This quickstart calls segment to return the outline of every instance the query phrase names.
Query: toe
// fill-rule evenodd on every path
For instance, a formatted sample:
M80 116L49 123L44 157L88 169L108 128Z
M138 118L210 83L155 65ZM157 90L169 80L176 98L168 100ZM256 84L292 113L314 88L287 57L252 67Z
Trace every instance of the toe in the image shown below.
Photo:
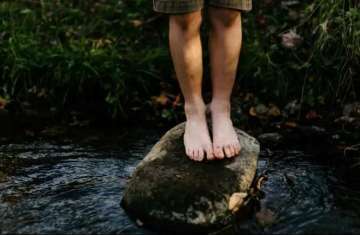
M236 144L235 145L235 146L237 154L240 154L241 147L239 143L238 143Z
M221 150L220 146L214 146L213 149L214 156L217 158L220 158L220 150Z
M185 151L187 156L191 159L193 159L192 151L188 148L186 148Z
M230 158L231 156L232 158L232 153L231 146L230 145L226 145L224 148L226 157Z
M232 147L234 151L234 155L238 155L239 154L239 150L237 145L235 144L233 144Z
M213 152L215 157L217 158L220 154L220 147L218 146L213 146Z
M233 145L229 145L230 150L231 154L231 157L234 157L236 154L236 150L234 146Z
M190 159L195 161L195 150L191 148L190 151Z
M223 159L224 158L224 154L223 149L219 146L215 146L214 149L214 153L215 157L219 159Z
M193 160L197 161L198 157L198 153L199 154L197 149L193 149L192 153L193 151Z
M203 149L199 149L198 152L198 159L196 160L201 161L204 159L204 150Z
M212 147L208 147L206 150L206 155L208 160L214 160L214 155Z
M236 143L235 146L236 146L237 154L239 154L241 150L241 146L240 143Z
M225 158L225 155L223 149L221 149L220 152L219 158L221 159Z
M241 152L242 146L241 147L240 143L238 143L239 154Z

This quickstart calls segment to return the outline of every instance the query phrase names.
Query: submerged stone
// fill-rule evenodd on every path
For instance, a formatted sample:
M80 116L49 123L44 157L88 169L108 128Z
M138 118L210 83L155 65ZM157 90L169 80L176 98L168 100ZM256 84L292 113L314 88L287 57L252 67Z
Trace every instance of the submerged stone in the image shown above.
M185 155L183 143L183 136L185 124L181 123L167 132L138 165L132 175L124 194L122 205L131 217L141 222L145 226L163 230L187 232L207 232L221 228L230 223L233 217L233 211L229 210L236 207L237 213L242 213L242 205L235 205L234 199L239 198L239 204L243 202L243 197L236 197L232 195L246 195L255 176L259 151L260 147L258 141L241 130L236 129L242 148L239 156L229 159L211 161L195 162L191 160ZM229 208L230 197L232 203Z

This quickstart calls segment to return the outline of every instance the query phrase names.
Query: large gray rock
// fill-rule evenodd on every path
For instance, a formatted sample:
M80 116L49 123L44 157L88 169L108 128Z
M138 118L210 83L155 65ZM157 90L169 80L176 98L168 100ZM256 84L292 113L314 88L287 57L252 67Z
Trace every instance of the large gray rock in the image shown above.
M194 162L187 158L184 152L183 141L184 123L181 123L167 132L140 163L136 168L128 184L121 204L129 214L140 223L150 227L163 230L201 232L207 232L221 228L231 222L233 214L236 208L241 214L241 202L250 187L255 175L259 150L259 144L257 140L240 130L236 129L242 148L240 155L235 158L222 160L199 162Z

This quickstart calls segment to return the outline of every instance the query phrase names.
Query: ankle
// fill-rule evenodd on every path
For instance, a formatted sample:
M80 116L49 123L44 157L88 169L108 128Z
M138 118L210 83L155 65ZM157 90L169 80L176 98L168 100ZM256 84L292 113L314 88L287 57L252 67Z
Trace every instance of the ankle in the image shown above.
M185 113L187 119L194 117L201 117L205 115L206 107L203 101L199 101L197 102L189 102L185 103L184 107Z
M230 101L226 100L212 100L209 106L210 109L212 113L226 113L230 114L231 110L231 105Z

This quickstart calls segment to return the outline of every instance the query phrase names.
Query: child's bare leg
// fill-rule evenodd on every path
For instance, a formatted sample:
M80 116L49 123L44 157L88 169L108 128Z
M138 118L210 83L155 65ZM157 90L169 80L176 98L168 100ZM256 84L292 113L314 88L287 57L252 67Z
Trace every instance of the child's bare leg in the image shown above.
M205 112L205 107L202 96L201 88L203 71L202 56L202 51L200 35L201 15L201 10L193 13L174 15L170 15L170 28L169 37L171 54L177 76L185 101L186 125L184 137L184 142L186 153L192 160L200 161L204 159L205 155L209 159L213 159L213 149L206 121Z
M210 106L212 115L213 137L213 148L215 157L220 158L236 156L240 151L240 144L233 126L230 115L230 98L235 79L241 46L242 41L241 16L239 11L223 8L219 8L209 7L209 15L211 24L211 28L209 44L210 52L211 71L213 90L213 97Z

